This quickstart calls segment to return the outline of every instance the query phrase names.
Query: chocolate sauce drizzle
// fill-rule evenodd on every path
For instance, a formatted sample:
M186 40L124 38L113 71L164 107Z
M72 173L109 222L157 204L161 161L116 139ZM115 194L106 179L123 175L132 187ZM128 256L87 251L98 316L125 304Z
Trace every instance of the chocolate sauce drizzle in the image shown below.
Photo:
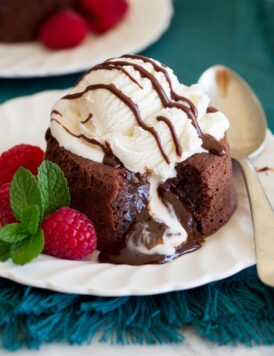
M185 97L179 95L174 91L171 79L167 70L165 66L157 64L156 62L149 58L141 55L125 55L121 57L124 58L139 59L146 63L150 63L153 67L155 71L163 73L169 85L170 89L170 94L173 100L178 101L180 100L186 102L189 106L196 118L198 115L198 113L196 108L192 101Z
M174 107L180 109L186 113L187 115L191 120L194 126L198 130L199 130L199 126L197 122L196 118L191 108L188 107L178 103L175 103L171 102L166 93L164 89L155 76L148 71L140 65L139 65L135 63L124 61L116 61L114 62L104 62L107 64L111 64L114 69L116 65L121 66L132 66L135 70L139 72L141 76L149 80L150 80L151 83L154 89L157 93L162 104L164 108L172 108Z
M93 115L92 113L89 113L88 117L84 120L81 121L82 124L85 124L92 119Z
M113 62L107 61L92 68L88 73L98 70L117 70L121 71L126 75L141 88L142 87L135 78L130 75L123 67L126 66L132 66L135 70L139 72L141 76L148 79L157 93L162 104L166 108L178 108L185 112L192 123L203 142L202 146L213 154L221 155L225 154L225 148L212 136L207 134L203 134L199 126L197 119L197 110L194 104L188 98L178 95L173 89L172 82L167 70L165 67L159 65L149 58L139 55L125 55L121 58L127 58L138 59L151 64L156 71L163 73L169 85L172 99L176 101L182 101L188 104L188 107L180 103L171 102L157 78L140 65L126 61L117 61ZM133 113L140 127L149 132L154 136L160 151L167 164L171 163L162 145L160 138L156 130L152 127L145 124L142 120L138 106L127 96L122 92L113 84L97 84L93 85L89 85L83 92L66 95L63 99L73 100L79 98L87 92L92 90L103 89L109 90L127 105ZM166 118L162 117L158 118L159 121L164 121L169 127L176 149L176 154L181 157L182 154L182 149L172 123ZM89 138L81 134L81 138L91 143ZM88 118L82 122L83 124L89 121L91 117L91 113ZM214 112L215 109L210 107L208 112ZM60 114L55 109L52 113ZM93 144L96 141L98 145L98 141L93 140ZM68 129L67 131L72 134Z
M210 151L210 153L211 153L218 156L222 156L226 154L226 150L224 146L220 144L220 142L214 138L214 137L209 134L203 134L203 138L204 142L202 146L204 148Z
M265 166L261 168L256 168L256 170L258 173L263 172L267 172L274 171L274 168L271 168L267 166Z
M171 133L175 146L176 150L176 154L180 157L182 156L182 147L179 142L179 140L176 133L175 129L171 121L167 118L163 116L157 116L157 120L160 121L165 122L169 129Z
M58 120L56 119L51 119L51 121L53 121L60 125L64 130L74 137L82 139L91 144L99 146L103 151L104 153L103 164L105 164L114 168L119 168L124 167L123 163L114 155L111 149L110 144L106 141L105 140L105 145L94 139L92 139L83 134L76 134L71 131Z
M51 112L51 116L52 114L59 115L61 118L63 116L62 113L58 112L60 111L54 110Z
M206 112L207 113L214 113L219 111L214 107L212 106L208 106Z
M114 69L118 70L122 72L133 82L141 89L143 89L143 87L128 71L121 66L112 66L112 62L110 62L111 65L108 64L108 62L104 62L102 63L97 65L90 69L86 74L88 74L94 71L100 70L108 70L112 71Z
M138 105L134 103L132 99L126 95L121 91L113 84L95 84L93 85L89 85L86 89L81 92L76 93L67 95L62 98L68 100L74 100L79 98L83 96L86 92L100 89L104 89L109 91L116 96L127 105L132 112L136 119L140 127L149 132L153 135L157 143L161 153L163 157L169 165L170 161L164 150L160 140L159 134L157 132L154 128L149 126L143 122L141 116Z
M111 147L109 143L110 142L105 141L105 146L104 150L105 154L103 160L103 164L105 164L114 168L120 168L124 167L123 163L118 159L118 157L113 154Z
M145 62L150 63L153 67L155 71L162 72L164 75L169 85L170 89L171 96L173 100L178 101L180 100L186 102L189 106L190 110L186 110L185 106L177 103L173 104L170 102L168 103L172 105L163 106L166 107L175 107L184 111L192 122L192 123L196 130L198 135L203 141L202 147L209 151L211 153L221 156L225 154L225 148L221 145L219 141L212 136L207 134L203 134L199 126L197 119L198 113L196 108L194 104L188 98L178 95L173 89L172 83L171 79L167 70L164 66L159 65L151 59L141 55L125 55L121 57L124 58L139 59ZM160 93L156 90L158 94Z
M98 141L94 139L92 139L83 134L76 134L71 131L58 120L56 119L51 119L51 121L53 121L60 125L64 130L74 137L79 138L81 138L87 142L91 144L96 145L102 148L105 153L106 151L106 149L104 145Z

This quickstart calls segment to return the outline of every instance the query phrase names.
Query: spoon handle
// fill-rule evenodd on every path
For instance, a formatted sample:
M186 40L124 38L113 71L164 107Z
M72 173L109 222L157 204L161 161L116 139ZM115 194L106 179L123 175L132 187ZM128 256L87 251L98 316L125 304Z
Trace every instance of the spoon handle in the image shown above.
M239 158L241 159L236 159L241 168L247 188L251 211L252 216L255 241L257 265L257 269L259 277L263 283L274 287L274 212L268 199L263 189L255 170L247 158Z

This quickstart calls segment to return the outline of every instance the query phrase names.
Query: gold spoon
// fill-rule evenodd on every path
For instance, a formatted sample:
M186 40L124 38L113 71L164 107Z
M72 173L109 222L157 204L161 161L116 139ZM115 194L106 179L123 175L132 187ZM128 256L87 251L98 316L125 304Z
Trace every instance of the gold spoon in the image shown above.
M267 125L264 111L256 95L247 83L237 74L225 66L220 65L216 65L206 70L201 76L198 81L202 86L210 98L211 104L224 113L230 121L230 127L228 131L228 139L231 149L231 155L239 164L243 174L247 188L251 210L255 240L257 267L258 274L262 282L270 286L274 286L274 212L269 201L266 196L257 176L258 175L248 159L257 156L264 147L267 127Z

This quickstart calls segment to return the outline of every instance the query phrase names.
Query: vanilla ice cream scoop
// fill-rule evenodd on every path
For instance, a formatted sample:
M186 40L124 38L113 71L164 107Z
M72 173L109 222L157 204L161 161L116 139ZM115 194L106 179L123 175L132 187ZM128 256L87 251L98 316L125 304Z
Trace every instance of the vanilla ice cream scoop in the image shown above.
M208 110L209 100L198 85L186 86L180 83L170 68L166 67L154 60L141 56L127 56L109 60L92 68L76 85L68 95L55 104L52 113L51 132L61 146L75 154L95 161L102 162L104 157L104 147L106 143L113 153L124 165L130 171L143 173L149 171L162 180L175 176L175 167L177 163L182 161L195 153L204 152L212 146L212 140L215 148L229 126L228 121L223 114L217 111L212 112ZM207 133L211 135L209 145Z

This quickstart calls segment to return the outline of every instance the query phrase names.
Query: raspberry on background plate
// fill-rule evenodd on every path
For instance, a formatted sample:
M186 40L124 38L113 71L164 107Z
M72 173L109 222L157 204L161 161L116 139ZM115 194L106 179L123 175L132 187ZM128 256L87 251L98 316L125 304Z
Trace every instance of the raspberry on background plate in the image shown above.
M85 38L88 34L89 30L84 18L78 13L71 9L65 9L67 10L62 10L54 15L44 23L40 30L39 37L40 40L47 48L56 50L61 49L72 48L80 44Z
M128 9L128 4L126 0L80 0L80 8L87 21L90 28L93 32L101 33L109 30L118 24L122 19L126 13Z

